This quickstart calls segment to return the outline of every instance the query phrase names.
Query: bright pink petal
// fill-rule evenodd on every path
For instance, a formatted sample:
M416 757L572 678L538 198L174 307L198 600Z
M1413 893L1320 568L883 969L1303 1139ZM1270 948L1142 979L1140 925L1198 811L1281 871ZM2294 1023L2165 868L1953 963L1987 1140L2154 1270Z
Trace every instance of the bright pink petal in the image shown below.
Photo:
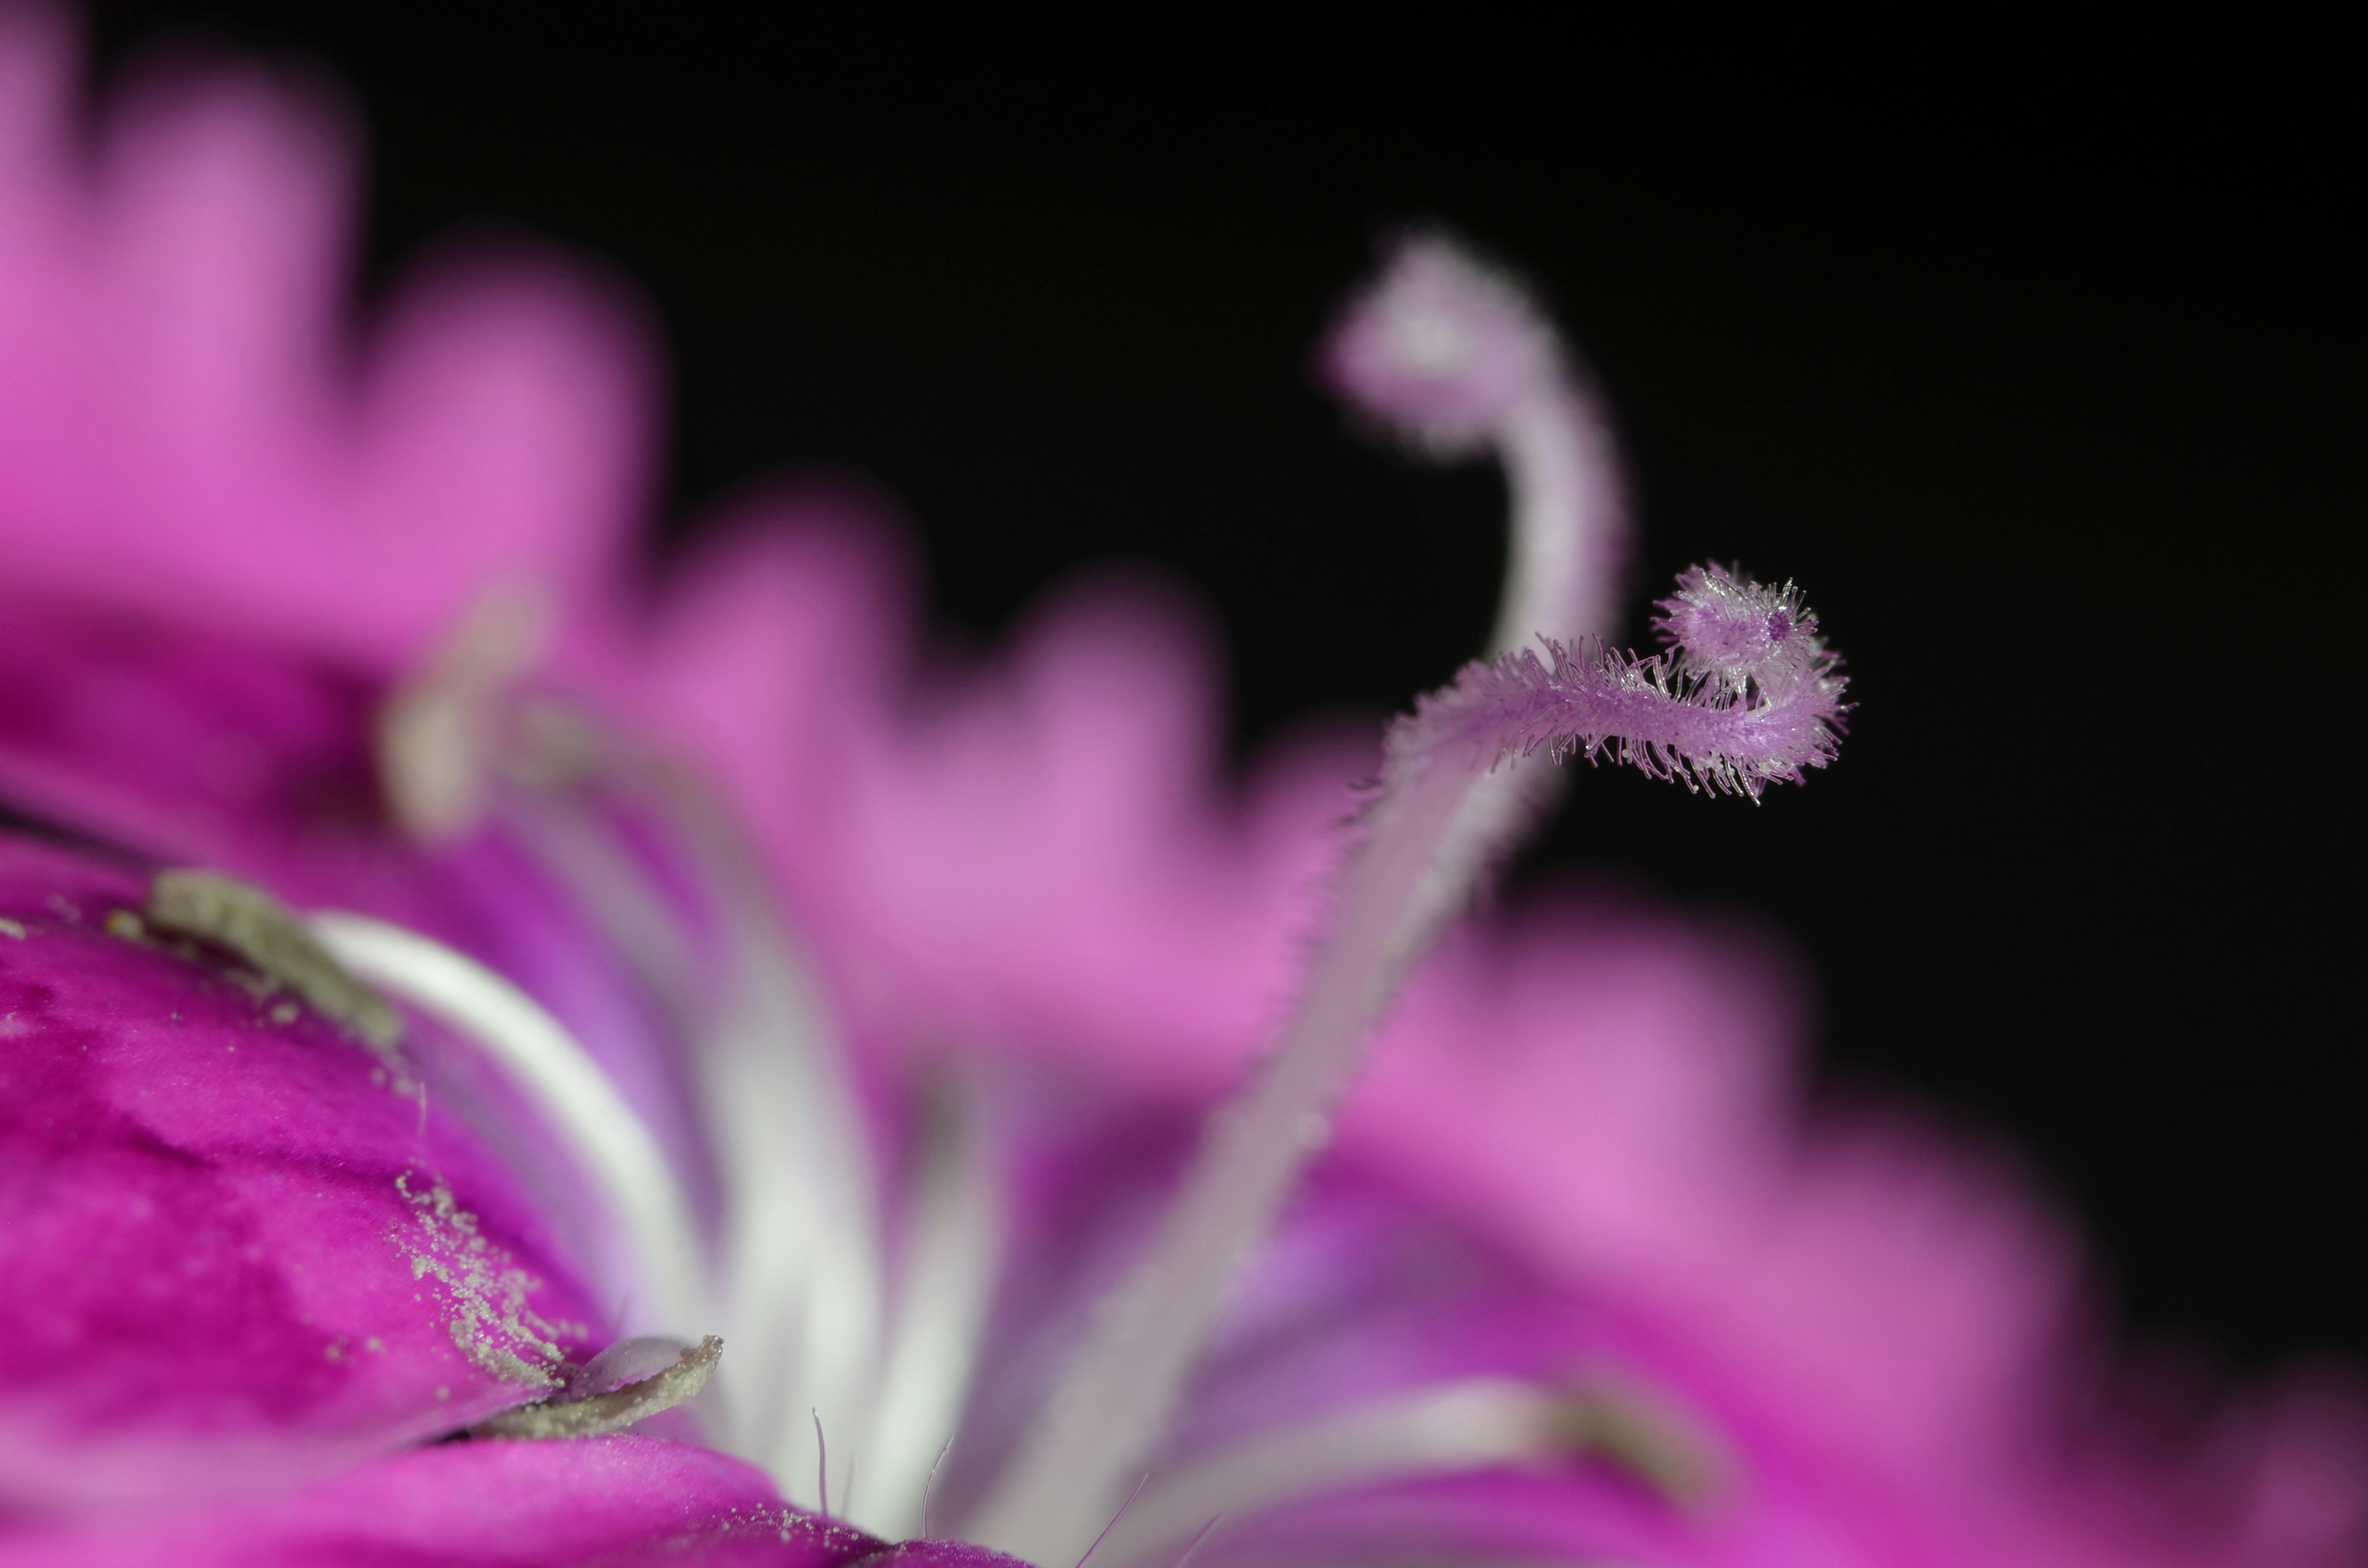
M0 1509L34 1516L272 1490L447 1431L539 1395L561 1361L585 1354L598 1317L513 1182L393 1062L227 961L108 934L108 915L145 903L144 881L9 840L0 852Z
M361 1564L435 1564L441 1568L628 1568L641 1564L692 1564L706 1568L846 1568L884 1550L874 1537L782 1506L766 1476L750 1467L711 1451L648 1438L619 1437L569 1441L471 1442L434 1448L381 1460L286 1499L261 1506L222 1509L132 1530L102 1530L0 1542L0 1564L57 1564L61 1568L350 1568Z
M454 261L404 290L357 356L345 310L350 210L348 136L323 102L249 72L160 68L126 91L108 117L97 158L85 163L69 126L74 61L60 28L17 12L0 24L0 69L11 81L10 112L0 119L0 511L8 518L6 563L13 582L305 649L382 671L408 666L486 590L526 588L581 619L605 617L647 462L650 391L638 327L611 293L551 261Z

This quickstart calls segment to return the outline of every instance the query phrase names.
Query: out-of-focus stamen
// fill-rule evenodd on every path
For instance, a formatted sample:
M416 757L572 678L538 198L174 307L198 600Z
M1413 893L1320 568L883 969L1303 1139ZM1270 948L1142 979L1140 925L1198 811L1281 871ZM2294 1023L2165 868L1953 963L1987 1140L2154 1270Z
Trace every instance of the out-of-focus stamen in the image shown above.
M808 1417L817 1411L841 1437L842 1453L865 1451L880 1364L884 1291L873 1175L864 1154L864 1114L848 1083L833 1024L791 938L720 812L658 767L636 770L621 750L609 762L666 815L703 892L712 936L691 938L672 903L596 811L558 795L527 801L506 821L564 882L658 1001L689 1049L724 1200L719 1247L723 1323L734 1347L733 1366L717 1383L707 1408L723 1446L767 1468L792 1503L818 1506L819 1441Z
M1317 1496L1407 1479L1551 1462L1591 1455L1626 1469L1686 1507L1702 1506L1718 1494L1730 1467L1704 1435L1672 1408L1622 1390L1554 1391L1510 1378L1476 1378L1380 1398L1295 1425L1269 1430L1157 1479L1113 1532L1101 1555L1107 1568L1144 1568L1217 1515L1240 1524L1272 1509Z
M492 706L503 689L542 660L555 617L548 595L517 584L493 588L476 602L419 672L389 696L379 713L376 738L381 787L392 815L413 836L429 841L453 836L474 824L482 812L498 722Z
M877 1195L864 1153L865 1114L848 1083L835 1032L789 937L760 892L712 845L703 853L729 951L727 994L697 1040L700 1081L726 1199L723 1232L726 1331L754 1352L722 1389L733 1449L769 1470L792 1503L809 1504L803 1492L821 1456L803 1415L816 1409L850 1454L864 1451L879 1365L883 1295Z
M927 1534L926 1494L943 1447L959 1422L984 1340L1001 1257L1005 1193L979 1091L965 1083L942 1084L928 1100L918 1175L907 1221L910 1228L867 1462L870 1503L852 1522L891 1539Z
M345 969L474 1040L545 1112L609 1208L634 1256L630 1277L649 1282L651 1299L629 1301L626 1314L653 1329L677 1333L712 1321L698 1229L684 1195L652 1134L609 1077L562 1024L518 987L471 958L405 928L359 915L324 911L311 917L310 931Z

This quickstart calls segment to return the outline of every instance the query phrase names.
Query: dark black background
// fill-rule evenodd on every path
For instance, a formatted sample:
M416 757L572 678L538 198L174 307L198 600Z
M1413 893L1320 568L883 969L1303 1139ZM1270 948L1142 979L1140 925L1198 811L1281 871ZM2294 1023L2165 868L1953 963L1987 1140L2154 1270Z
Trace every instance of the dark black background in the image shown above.
M1474 17L1286 45L1255 28L1174 22L1167 36L939 29L920 13L875 12L875 31L666 8L625 24L529 11L241 4L105 6L95 19L101 75L160 44L205 40L299 59L345 85L370 135L370 287L455 231L536 235L603 259L650 300L670 349L676 408L663 508L673 528L766 476L813 466L869 476L903 504L927 550L935 615L984 643L1068 574L1117 558L1171 569L1211 603L1227 641L1238 748L1322 710L1386 710L1443 677L1486 631L1501 560L1499 482L1485 468L1426 472L1354 437L1306 372L1308 346L1380 237L1408 220L1442 220L1529 272L1610 390L1634 460L1645 532L1636 607L1686 562L1714 556L1808 585L1862 701L1839 767L1757 809L1597 773L1519 875L1606 874L1772 917L1810 953L1825 991L1828 1074L1917 1093L2004 1127L2101 1236L2135 1324L2207 1336L2242 1362L2368 1345L2368 1074L2354 960L2362 624L2359 264L2343 222L2358 190L2328 50L2308 38L1968 39L1635 40L1531 39Z

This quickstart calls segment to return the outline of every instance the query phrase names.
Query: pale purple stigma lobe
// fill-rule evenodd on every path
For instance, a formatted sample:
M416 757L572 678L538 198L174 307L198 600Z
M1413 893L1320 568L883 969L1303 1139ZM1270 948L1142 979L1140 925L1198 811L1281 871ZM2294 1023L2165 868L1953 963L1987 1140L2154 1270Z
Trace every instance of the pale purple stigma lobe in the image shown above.
M1363 817L1365 838L1340 875L1338 910L1281 1045L1238 1097L1212 1119L1200 1154L1167 1210L1148 1256L1113 1297L987 1505L978 1534L989 1544L1042 1564L1073 1557L1115 1503L1119 1487L1154 1454L1237 1269L1271 1224L1360 1065L1374 1023L1475 869L1502 850L1522 819L1497 818L1498 836L1476 845L1460 836L1475 793L1495 787L1498 765L1533 754L1609 756L1654 776L1758 799L1767 784L1829 763L1838 745L1844 681L1788 587L1772 593L1729 573L1690 572L1666 608L1676 648L1650 657L1545 640L1546 660L1527 650L1471 665L1390 731L1381 787ZM1771 641L1771 611L1781 607L1788 623Z

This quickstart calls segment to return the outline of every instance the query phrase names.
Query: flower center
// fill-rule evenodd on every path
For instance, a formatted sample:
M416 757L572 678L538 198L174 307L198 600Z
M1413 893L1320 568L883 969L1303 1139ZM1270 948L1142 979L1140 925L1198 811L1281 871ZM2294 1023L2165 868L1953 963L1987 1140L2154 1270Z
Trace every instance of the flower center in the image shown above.
M1332 363L1349 395L1432 451L1493 449L1511 479L1513 542L1492 652L1390 730L1383 782L1339 876L1334 917L1280 1045L1234 1102L1216 1112L1144 1256L1097 1317L961 1536L1042 1564L1075 1562L1107 1529L1103 1568L1145 1564L1223 1513L1257 1511L1320 1490L1592 1451L1682 1500L1708 1494L1721 1471L1715 1449L1646 1401L1492 1378L1433 1384L1271 1431L1143 1483L1241 1266L1262 1244L1331 1122L1399 980L1546 801L1550 771L1517 765L1535 751L1633 762L1656 776L1750 794L1831 757L1843 686L1798 597L1714 570L1689 574L1663 608L1670 651L1640 658L1604 646L1625 529L1608 434L1547 327L1510 284L1436 242L1417 242L1341 326ZM345 969L477 1039L542 1105L618 1219L621 1278L648 1283L630 1314L669 1334L723 1327L734 1360L703 1414L725 1445L768 1467L793 1501L824 1507L824 1430L852 1456L837 1502L859 1525L926 1534L928 1484L963 1412L997 1283L1005 1203L976 1093L959 1083L939 1089L908 1185L893 1305L865 1117L794 945L718 810L689 794L678 775L603 747L604 787L652 802L689 854L706 909L691 923L586 792L528 778L515 810L485 795L484 708L530 655L534 639L489 621L389 707L389 796L414 790L418 832L473 820L512 834L566 888L659 1001L698 1080L723 1204L711 1263L695 1213L658 1141L583 1047L515 985L423 937L355 915L321 915L311 930ZM514 1436L605 1430L688 1396L715 1368L713 1335L649 1376L501 1417ZM1133 1482L1141 1507L1110 1523Z

